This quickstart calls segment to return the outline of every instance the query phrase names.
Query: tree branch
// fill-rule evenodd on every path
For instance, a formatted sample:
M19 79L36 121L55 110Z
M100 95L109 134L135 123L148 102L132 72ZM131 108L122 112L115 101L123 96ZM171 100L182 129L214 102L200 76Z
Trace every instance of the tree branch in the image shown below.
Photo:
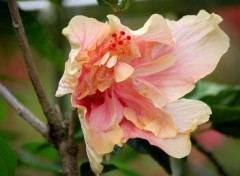
M16 33L19 44L24 56L24 60L28 71L28 74L38 98L40 104L47 119L50 126L50 127L54 127L54 125L59 124L55 122L60 120L59 119L59 112L53 107L51 105L47 98L41 83L35 64L34 64L32 55L25 33L24 29L18 9L16 0L8 0L8 4L10 12L12 19L12 23Z
M73 139L74 137L75 127L76 129L75 117L77 110L78 109L74 108L73 107L72 112L69 123L69 127L68 134L70 139Z
M225 171L223 167L217 160L213 155L212 153L206 150L199 144L195 138L191 138L192 144L194 144L198 150L204 154L214 165L217 169L218 172L220 176L229 176Z
M12 107L12 108L16 110L18 114L34 128L47 139L49 139L48 133L48 129L46 125L35 116L25 107L9 92L7 88L0 83L0 94Z
M49 136L48 141L54 145L58 149L63 167L63 176L78 176L77 161L78 146L76 144L72 136L75 128L71 121L71 127L65 125L61 118L61 112L56 108L52 107L50 103L47 98L42 86L37 70L33 61L32 53L31 53L30 49L25 33L24 29L18 9L16 0L8 0L8 4L11 16L14 29L15 29L19 44L24 56L24 60L28 71L28 74L33 85L33 86L48 122L49 126Z

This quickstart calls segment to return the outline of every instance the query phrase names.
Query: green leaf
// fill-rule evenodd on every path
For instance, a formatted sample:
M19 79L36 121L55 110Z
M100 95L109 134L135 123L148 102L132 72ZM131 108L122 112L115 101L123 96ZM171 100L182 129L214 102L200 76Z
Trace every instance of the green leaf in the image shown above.
M118 7L121 11L125 11L128 10L129 6L135 1L133 0L121 0L121 1L118 6Z
M104 169L103 170L103 174L114 170L118 170L126 176L138 176L140 175L136 173L127 167L126 168L125 164L122 164L118 162L115 162L111 164L103 164ZM81 164L80 171L81 176L95 176L95 175L91 169L90 164L89 162L84 162L86 163Z
M9 141L17 138L18 136L16 133L8 131L5 131L1 130L0 133L0 138L4 139L5 141Z
M231 87L224 89L221 91L216 95L209 95L202 98L201 100L205 102L209 105L227 106L234 107L240 106L240 88L238 87Z
M158 164L162 166L166 171L168 174L172 174L172 171L170 163L170 158L167 154L157 147L150 144L149 143L148 141L141 139L132 139L127 142L129 146L130 146L141 153L145 154L149 154L154 160L158 162Z
M224 90L229 88L229 86L224 85L215 83L200 81L198 82L197 83L195 87L191 92L184 96L185 98L192 99L198 99L198 100L204 97L209 96L214 96L218 94L220 92Z
M5 164L2 158L0 156L0 175L3 176L8 176L7 169Z
M81 129L77 129L79 130L75 133L74 138L79 142L83 142L84 140L84 135Z
M118 3L118 0L97 0L97 3L101 6L115 6L116 7Z
M59 159L59 155L57 150L51 145L48 143L31 142L30 143L26 143L23 145L22 146L23 149L28 152L37 156L43 157L48 159L53 160L55 161Z
M238 138L240 138L240 132L239 128L240 124L240 108L235 108L220 106L211 106L212 112L211 118L210 119L212 122L212 128L226 135Z
M48 162L43 162L42 160L38 160L35 156L29 153L22 153L19 157L19 164L23 165L39 170L47 171L57 173L61 173L59 172L63 169L62 168L60 165L54 163Z
M0 138L0 175L3 176L13 176L15 175L15 171L17 164L17 159L16 155L14 151L7 142Z
M0 96L0 123L3 122L6 117L6 110L4 102L4 101Z
M86 163L81 164L80 170L81 176L95 176L94 172L91 170L90 163L88 162L84 162ZM109 165L104 165L104 169L102 173L110 172L111 171L117 169L117 167L112 164L107 164Z
M116 168L117 167L118 170L126 176L140 176L140 175L128 167L127 167L125 163L118 162L114 162L113 164Z

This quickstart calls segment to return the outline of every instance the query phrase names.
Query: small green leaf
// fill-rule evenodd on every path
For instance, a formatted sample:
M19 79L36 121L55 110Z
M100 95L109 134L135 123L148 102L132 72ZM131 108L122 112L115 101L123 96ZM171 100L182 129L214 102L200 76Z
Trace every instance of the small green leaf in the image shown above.
M226 135L238 138L240 138L240 132L239 128L240 124L240 108L235 108L220 106L211 106L212 112L211 118L210 119L212 122L212 128Z
M0 96L0 124L3 120L4 122L5 117L6 119L6 114L5 105L3 100Z
M78 129L74 136L75 139L79 142L83 142L84 140L84 135L81 129Z
M132 139L127 142L129 146L130 146L141 153L145 154L149 154L154 160L158 162L158 164L162 166L166 171L168 174L172 174L172 172L170 162L170 158L167 154L157 147L150 144L149 143L148 141L141 139Z
M224 85L215 83L200 81L198 82L197 83L195 87L191 92L184 96L185 98L192 99L199 99L197 100L204 98L202 97L210 96L214 96L218 94L220 92L229 88L229 86Z
M126 176L139 176L139 175L127 167L125 165L118 162L114 162L113 164L103 164L104 169L103 170L102 174L115 170L118 170ZM89 162L84 162L86 163L81 164L80 170L81 176L95 176L95 175L91 169L90 164Z
M48 143L31 142L29 143L25 143L22 147L25 151L29 151L28 152L37 156L43 157L51 160L57 160L59 159L59 155L57 150L52 146Z
M17 164L17 159L16 155L14 151L7 142L0 138L0 175L3 176L13 176L15 175L15 171Z
M0 175L3 176L8 176L7 168L6 167L5 163L1 157L0 158Z
M80 170L81 176L95 176L94 172L91 170L90 163L88 162L84 162L86 163L81 164ZM106 164L102 166L104 166L103 172L101 173L106 173L116 169L118 168L114 165L112 164Z
M86 163L81 164L80 169L80 175L83 176L95 176L94 172L91 170L90 163L88 162L84 162Z
M97 0L97 3L101 6L115 6L116 7L118 3L118 0Z
M211 95L203 97L201 100L205 102L209 105L227 106L234 107L240 106L240 88L238 87L232 87L224 89L221 91L216 95Z
M9 141L17 138L19 136L17 134L9 131L5 131L1 130L0 133L0 138L4 139L5 141Z
M128 10L129 6L135 1L133 0L121 0L118 6L118 7L121 11L125 11Z
M43 162L42 160L38 160L35 156L30 153L22 153L19 157L19 164L23 165L39 170L47 171L55 173L61 173L59 172L63 169L62 168L60 165L50 162Z

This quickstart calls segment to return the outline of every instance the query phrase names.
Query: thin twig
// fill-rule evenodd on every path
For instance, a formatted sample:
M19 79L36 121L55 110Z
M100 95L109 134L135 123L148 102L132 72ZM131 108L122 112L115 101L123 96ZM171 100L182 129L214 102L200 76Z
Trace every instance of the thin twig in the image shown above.
M38 72L34 63L33 60L32 54L27 40L22 22L17 5L17 4L16 0L8 0L8 4L10 12L12 19L12 23L16 33L19 44L24 56L24 60L28 71L28 74L33 85L35 91L37 95L39 101L42 107L44 113L47 118L47 119L50 126L51 128L59 118L59 114L54 107L53 108L48 100L41 83Z
M12 107L12 108L16 110L18 114L34 128L47 139L49 138L48 133L48 129L46 125L35 116L25 107L11 94L7 88L0 83L0 94Z
M217 169L218 172L220 176L229 176L225 171L223 167L213 155L212 153L206 150L199 144L195 138L191 138L192 143L196 146L196 148L206 156L214 165Z

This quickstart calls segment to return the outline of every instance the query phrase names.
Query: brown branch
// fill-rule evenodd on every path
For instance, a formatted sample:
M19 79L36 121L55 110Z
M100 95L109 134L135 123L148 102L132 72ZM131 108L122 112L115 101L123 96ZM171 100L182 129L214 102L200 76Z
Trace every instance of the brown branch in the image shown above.
M53 107L51 105L47 98L41 83L35 64L34 65L32 54L26 37L24 29L18 9L16 0L8 0L8 4L10 12L12 19L12 23L16 33L19 44L24 56L24 60L28 71L28 74L38 98L39 102L41 105L44 113L47 118L50 127L54 127L56 121L58 120L59 122L59 116L60 118L58 111Z
M18 114L34 128L47 139L49 139L48 133L48 129L46 125L35 116L25 107L9 92L7 88L0 83L0 94L12 107L12 108L16 110Z
M33 86L48 122L49 126L49 136L48 141L54 145L58 149L63 167L63 176L78 176L77 162L77 158L78 148L75 142L72 137L74 130L74 124L72 124L69 129L69 125L67 122L67 126L62 120L60 110L51 106L51 105L47 98L42 86L37 70L35 66L30 48L26 37L24 29L18 9L16 0L8 0L8 4L11 16L14 29L15 29L19 44L24 56L25 63L28 71L28 74L33 85Z
M73 107L72 112L70 119L69 126L68 134L71 139L75 138L74 137L75 127L76 129L75 117L77 110L78 109L74 108Z
M218 172L220 176L229 176L226 172L223 167L214 156L212 153L206 150L199 144L195 138L191 138L191 140L193 144L194 145L195 145L197 149L205 155L214 165L217 169Z

